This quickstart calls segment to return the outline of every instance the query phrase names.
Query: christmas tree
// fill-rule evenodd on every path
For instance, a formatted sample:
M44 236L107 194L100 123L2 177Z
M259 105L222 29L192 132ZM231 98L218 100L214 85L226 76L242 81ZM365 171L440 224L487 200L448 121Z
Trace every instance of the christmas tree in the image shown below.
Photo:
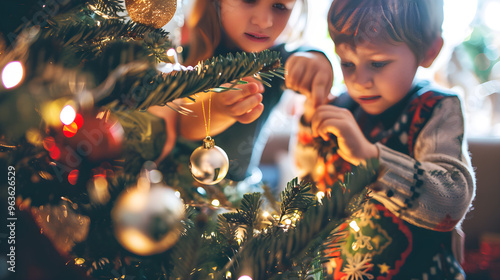
M198 92L228 90L222 84L244 82L239 79L258 73L262 79L281 78L278 53L268 51L215 57L188 69L180 65L166 53L172 47L167 33L162 28L172 17L176 9L176 1L55 0L41 1L24 0L9 3L3 11L0 41L2 84L0 88L0 130L1 166L7 176L1 197L7 204L1 211L6 214L8 239L0 244L6 252L8 270L2 276L25 279L301 279L321 277L321 263L325 260L323 242L339 236L336 227L362 206L368 185L377 177L378 163L373 161L353 169L343 180L330 187L332 193L318 200L311 190L313 182L291 180L278 200L268 192L247 194L235 199L227 196L230 181L208 186L195 181L189 169L189 155L196 147L178 142L173 151L161 162L155 163L166 137L164 122L146 111L151 106L167 106L179 113L190 114L173 101L180 98L195 98Z

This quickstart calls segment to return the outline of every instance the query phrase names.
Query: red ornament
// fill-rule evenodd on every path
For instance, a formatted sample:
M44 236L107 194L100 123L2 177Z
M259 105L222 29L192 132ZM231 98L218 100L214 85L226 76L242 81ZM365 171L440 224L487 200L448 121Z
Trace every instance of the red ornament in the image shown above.
M83 159L87 160L91 162L98 162L115 159L120 156L124 135L123 129L119 121L108 113L110 112L85 112L78 114L73 123L52 129L54 142L53 143L51 137L47 137L45 143L46 148L52 156L56 146L60 152L54 159L64 164L69 168L74 169L79 167Z

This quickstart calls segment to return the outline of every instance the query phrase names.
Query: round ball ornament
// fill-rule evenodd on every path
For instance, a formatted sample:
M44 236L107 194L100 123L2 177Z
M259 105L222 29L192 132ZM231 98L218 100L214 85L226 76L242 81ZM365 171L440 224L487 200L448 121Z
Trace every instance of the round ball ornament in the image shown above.
M157 185L150 187L136 187L125 191L119 196L111 213L114 226L115 235L119 243L127 250L137 255L148 256L161 253L172 247L178 240L180 236L182 228L181 220L184 218L184 205L181 199L176 196L173 188Z
M73 148L77 155L84 157L91 161L96 162L107 160L114 159L121 155L122 150L124 143L124 130L117 118L108 111L99 113L92 112L83 113L81 118L76 118L72 124L64 126L62 130L65 136L65 140L69 146Z
M177 5L177 0L125 0L125 3L127 11L133 21L144 25L156 28L161 28L167 24L171 19L174 15Z
M220 182L226 175L229 168L229 161L227 155L224 150L217 146L215 146L214 140L208 135L203 141L203 145L199 147L191 154L190 161L190 166L191 172L195 180L206 185L212 185Z

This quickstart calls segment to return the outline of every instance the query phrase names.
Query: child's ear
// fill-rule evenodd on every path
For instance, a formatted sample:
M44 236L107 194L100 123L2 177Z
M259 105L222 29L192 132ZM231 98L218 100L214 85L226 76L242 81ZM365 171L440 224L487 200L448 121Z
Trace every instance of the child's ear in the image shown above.
M440 35L439 37L435 39L431 46L427 51L427 52L422 60L420 64L420 66L425 67L430 67L440 52L443 45L443 39Z

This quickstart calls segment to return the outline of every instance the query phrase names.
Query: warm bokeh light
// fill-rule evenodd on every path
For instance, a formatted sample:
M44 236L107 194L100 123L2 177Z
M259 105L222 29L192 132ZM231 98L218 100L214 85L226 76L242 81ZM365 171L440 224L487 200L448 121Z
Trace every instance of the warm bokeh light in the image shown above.
M3 68L2 73L2 82L5 88L9 89L14 87L18 85L22 80L24 76L24 70L22 64L18 61L14 61L9 63Z
M220 205L220 201L216 199L215 199L213 200L212 201L212 205L218 207Z
M95 176L93 180L93 188L89 187L89 192L90 196L94 202L98 202L99 203L104 204L108 202L110 198L110 195L108 189L108 183L105 177L101 176Z
M168 50L167 53L168 56L175 56L176 54L176 53L175 49L172 48Z
M33 128L29 128L26 132L26 140L33 145L38 146L42 145L43 142L42 137L43 137L41 134L39 129Z
M73 122L69 125L64 125L63 129L63 133L66 137L70 138L74 136L77 132L78 131L78 127L76 123L74 122Z
M162 179L162 173L158 170L153 170L149 172L149 179L151 183L160 183Z
M82 115L77 113L75 117L74 122L76 124L78 129L80 129L83 125L83 121L84 123Z
M53 137L49 136L43 139L43 145L46 150L49 151L55 146L55 139Z
M54 145L49 151L49 155L51 158L55 160L59 160L60 158L61 153L59 148L58 147Z
M60 117L62 110L67 104L67 100L66 98L62 98L60 99L52 100L44 102L40 105L40 114L43 119L48 126L55 127L60 127L64 124L61 121Z
M316 195L318 201L321 202L324 197L325 197L325 193L323 191L319 191Z
M238 280L253 280L250 276L244 275L240 277L239 276Z
M75 185L77 182L79 171L76 169L75 169L71 171L68 176L68 182L73 185Z
M74 121L76 116L76 112L72 106L68 105L65 105L61 111L60 115L60 119L63 124L68 125L72 124Z
M359 227L355 221L351 221L349 224L351 228L353 228L355 232L357 232L361 229Z

